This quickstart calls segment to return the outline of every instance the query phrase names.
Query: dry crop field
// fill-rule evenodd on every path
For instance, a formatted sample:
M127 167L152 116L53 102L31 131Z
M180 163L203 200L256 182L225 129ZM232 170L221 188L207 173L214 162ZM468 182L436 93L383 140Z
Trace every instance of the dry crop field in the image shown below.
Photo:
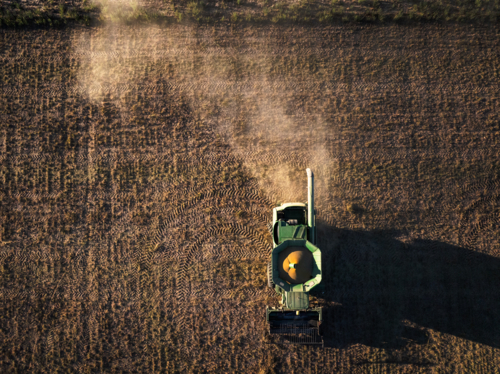
M191 26L119 25L110 23L95 27L72 26L62 29L0 30L0 302L1 372L52 372L369 373L496 373L500 365L500 88L500 30L497 26L443 24L294 26L290 25ZM306 166L315 171L319 247L323 249L325 292L314 297L313 304L325 307L325 348L270 345L265 333L265 305L277 305L277 299L266 286L265 265L271 244L267 226L275 203L306 200Z

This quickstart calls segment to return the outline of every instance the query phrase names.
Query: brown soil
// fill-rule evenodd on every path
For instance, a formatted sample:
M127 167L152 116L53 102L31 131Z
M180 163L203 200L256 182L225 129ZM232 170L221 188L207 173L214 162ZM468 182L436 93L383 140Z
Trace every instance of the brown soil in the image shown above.
M284 372L288 373L373 372L495 372L500 366L500 241L500 161L499 28L462 25L293 27L127 27L111 26L60 30L0 31L0 184L0 336L2 372ZM267 227L274 204L307 199L305 167L312 167L316 177L318 245L323 251L324 293L315 295L311 303L325 307L325 349L267 345L264 305L277 305L277 299L267 287L266 268L271 242Z

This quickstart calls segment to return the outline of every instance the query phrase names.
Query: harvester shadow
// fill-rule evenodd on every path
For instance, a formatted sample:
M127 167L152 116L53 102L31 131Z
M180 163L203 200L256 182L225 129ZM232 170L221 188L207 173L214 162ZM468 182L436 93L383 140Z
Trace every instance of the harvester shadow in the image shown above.
M374 232L339 230L322 226L319 245L323 249L324 290L317 296L325 302L324 321L324 331L325 345L339 347L359 343L375 347L397 348L412 344L426 344L430 338L427 328L494 347L500 347L500 259L439 241L421 240L405 243L395 239L396 232Z

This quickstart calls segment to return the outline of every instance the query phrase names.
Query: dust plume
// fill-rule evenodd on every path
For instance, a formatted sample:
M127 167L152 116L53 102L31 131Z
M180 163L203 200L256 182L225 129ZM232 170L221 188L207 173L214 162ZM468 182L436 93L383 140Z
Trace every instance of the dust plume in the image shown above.
M243 161L246 167L258 181L260 189L266 192L271 199L277 203L292 202L306 202L307 196L305 169L309 166L316 175L316 190L320 197L326 191L322 182L328 175L333 161L328 154L324 131L327 125L326 120L319 115L298 113L292 108L297 99L293 88L277 90L273 88L273 82L268 79L262 81L256 80L251 83L253 88L242 93L229 91L226 95L234 97L228 104L222 106L219 115L219 130L234 151ZM287 83L279 82L281 87ZM282 92L289 92L285 96Z
M101 11L101 16L105 21L110 22L114 22L126 20L131 18L137 15L142 9L142 5L139 0L94 0L93 3L99 7Z
M193 116L212 129L231 146L235 155L258 182L261 189L275 203L307 200L305 169L311 167L316 175L316 189L319 196L325 191L321 181L327 178L332 163L327 150L326 128L331 126L331 121L315 113L310 107L322 102L321 96L314 97L314 103L306 102L300 88L295 87L296 77L272 73L273 39L248 38L243 35L232 45L225 45L223 38L226 31L208 27L174 26L125 26L109 21L105 26L94 31L79 34L74 37L74 52L80 60L78 79L79 89L93 101L111 100L120 109L123 122L127 121L134 106L141 105L141 91L167 92L188 99ZM102 6L109 12L133 8L137 2L116 2L107 2ZM300 81L308 84L314 77L303 71ZM206 152L218 152L214 149Z
M162 92L176 85L176 81L181 80L184 74L180 69L187 58L191 60L189 49L190 37L190 28L174 27L170 31L155 25L138 25L134 26L118 25L110 21L100 28L87 32L76 33L73 37L73 53L81 63L77 74L78 90L93 102L100 103L105 99L113 102L124 116L123 120L127 121L127 113L137 105L142 105L141 98L143 92Z
M231 36L235 43L227 45L216 30L196 30L198 50L194 52L193 68L198 70L190 74L191 85L199 90L191 96L193 109L205 121L215 128L220 136L227 142L246 168L258 182L260 188L273 202L307 201L305 168L311 167L315 174L317 195L328 193L325 181L329 178L334 161L329 155L327 133L331 133L332 121L321 116L321 105L326 105L320 93L304 95L304 90L318 82L318 76L304 68L297 77L290 71L280 71L280 66L287 61L276 56L277 37L263 37L244 29Z

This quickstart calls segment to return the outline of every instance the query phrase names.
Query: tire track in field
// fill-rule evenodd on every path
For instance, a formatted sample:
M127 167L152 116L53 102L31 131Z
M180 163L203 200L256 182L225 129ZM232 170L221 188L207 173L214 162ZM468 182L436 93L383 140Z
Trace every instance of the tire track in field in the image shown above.
M250 180L245 182L246 187L238 188L230 183L226 189L218 189L214 186L207 186L201 189L196 186L189 186L181 187L182 183L170 183L166 191L162 190L162 186L153 187L153 195L159 200L170 200L169 196L179 195L187 197L182 203L175 207L163 209L161 214L166 218L151 228L150 232L143 236L147 240L142 242L135 249L132 262L136 264L131 269L131 280L139 286L130 298L137 301L142 300L146 302L141 304L142 314L147 313L149 302L153 300L151 295L145 299L146 294L139 291L148 288L153 273L165 278L172 269L172 263L180 262L180 269L175 275L175 280L177 284L184 282L188 278L184 277L186 268L189 264L189 259L196 255L196 251L206 238L230 234L250 238L260 244L260 252L267 243L262 234L249 227L235 223L224 226L218 225L210 227L214 223L208 222L209 229L206 229L209 216L204 213L208 211L221 217L236 217L241 211L255 225L265 227L269 217L262 212L267 211L270 201L258 191L256 181ZM188 247L187 252L181 253L184 238L178 238L178 234L185 230L189 233L187 241L194 244ZM220 165L221 157L227 160L237 160L234 156L216 154L210 156L215 166ZM179 302L184 303L184 298L178 298L179 291L162 290L164 298L176 297ZM218 209L220 199L235 201L235 206ZM190 233L197 227L203 228L201 232L196 232L192 237ZM239 202L249 202L243 204ZM217 167L213 168L218 171Z
M482 243L481 239L491 240L493 235L496 242L490 247L494 248L498 248L499 241L500 215L500 182L496 181L482 181L476 183L462 193L462 197L469 200L462 209L462 213L458 225L458 241L461 246L476 251L482 251L484 248L478 248ZM491 255L498 255L498 249L493 253L487 253ZM471 198L474 201L470 202Z
M192 290L192 286L188 281L188 268L191 262L195 259L203 244L212 238L222 238L228 235L236 235L239 237L250 239L253 245L251 247L241 248L238 252L224 253L211 249L210 253L204 253L205 257L209 256L213 258L219 259L226 256L229 258L240 258L250 256L254 258L264 260L268 257L271 246L261 235L254 230L244 225L237 223L231 222L217 225L209 228L205 228L196 234L188 248L182 255L176 277L176 291L175 295L178 302L182 305L187 303L190 298L204 296L213 299L219 299L234 298L235 294L235 290L220 289L215 283L215 289L208 284L200 291ZM249 289L238 289L238 297L251 298L269 293L265 291ZM188 317L183 313L180 318L176 321L182 330L187 327ZM186 359L190 359L190 352L183 349L180 354Z
M189 297L195 298L226 299L234 299L236 295L236 291L232 290L224 289L216 289L218 290L211 289L209 290L201 289L199 290L195 290L190 293ZM274 296L276 293L268 288L260 289L256 289L252 287L250 287L243 289L238 289L237 294L240 298L245 299L254 299L261 298L265 296Z
M233 234L242 237L250 239L256 242L255 247L240 251L237 255L242 258L245 254L255 256L256 253L258 259L267 259L270 250L270 246L256 231L238 223L226 223L217 226L202 230L194 239L189 247L182 255L176 279L177 282L176 297L179 302L186 302L189 295L190 291L185 288L187 281L187 275L188 267L203 242L213 237L223 237L228 234Z
M162 224L148 236L153 238L143 247L144 251L139 249L136 255L136 261L141 267L141 271L134 271L134 276L137 278L142 271L147 272L156 263L160 262L164 255L159 255L159 249L163 253L168 253L169 260L180 260L183 256L177 249L176 240L169 238L169 229L179 227L188 222L192 225L203 227L206 223L199 213L197 210L209 207L213 204L211 200L203 199L192 206L198 209L189 211L187 206L177 210L177 217L171 217ZM257 220L261 226L266 224L266 217L260 213L257 206L251 206L245 211L258 218ZM240 211L236 208L226 208L217 212L227 216L235 216ZM260 234L255 231L255 234L261 242L265 242L265 238ZM161 271L166 271L163 267Z
M133 90L151 95L167 90L171 95L202 91L213 97L218 96L228 91L237 92L246 92L255 89L255 84L251 83L232 82L227 80L222 80L218 82L211 80L203 81L201 80L197 82L165 84L160 85L154 84L136 84L132 83L120 85L110 84L103 84L95 85L91 88L81 87L70 87L58 85L49 86L39 89L39 97L52 97L60 95L61 91L71 95L81 95L86 94L95 95L110 94L114 95ZM492 85L466 85L441 83L425 84L399 83L395 82L382 84L361 82L345 83L327 83L323 81L309 81L303 82L299 81L285 82L274 81L265 87L274 91L280 91L292 89L297 92L311 90L326 90L336 93L344 93L347 89L351 92L395 92L410 91L414 93L426 93L430 90L444 93L459 92L466 94L488 93L495 90L496 86ZM31 94L32 89L12 86L3 90L2 94L10 96Z
M226 162L236 160L259 163L294 162L298 166L306 165L307 153L295 150L286 152L278 150L271 152L263 150L238 150L238 157L218 152L207 152L199 156L186 156L185 162L201 162L209 171L217 171L220 167L214 162ZM406 160L412 158L417 158L421 156L421 150L408 147L386 148L382 154L379 149L363 148L354 150L343 148L332 149L329 154L332 159L372 160L375 156L379 160ZM103 152L93 158L92 162L112 162L121 163L142 162L152 162L157 163L170 161L173 156L169 153L159 154L152 149L145 147L140 154L127 154L119 156L110 155ZM467 149L443 148L433 151L432 156L438 159L453 157L466 161L481 159L490 159L498 157L498 150L486 147ZM25 161L29 163L30 167L64 161L72 152L65 151L58 154L23 154L10 157L0 155L0 162L11 164L19 164ZM48 195L31 191L24 192L16 191L12 196L19 197L27 197L40 199L48 196L56 198L60 192L52 192ZM88 155L79 154L78 159L79 166L86 167L89 162ZM0 196L6 196L5 192L0 191Z
M236 187L232 186L228 189L221 190L217 190L210 186L200 191L195 187L191 187L185 190L177 191L177 193L184 193L195 196L180 206L173 209L173 211L168 212L168 216L162 221L154 233L149 234L146 236L153 238L144 246L144 250L138 249L137 255L139 262L147 267L150 265L150 261L145 256L154 251L157 246L163 241L167 235L167 229L188 222L193 218L200 215L199 208L205 208L205 205L224 197L229 197L234 198L239 197L240 192ZM244 194L243 198L247 201L255 200L262 205L269 206L270 202L264 197L257 192L250 190ZM267 218L256 206L251 205L250 211L252 215L258 217L259 222L264 225L267 223ZM192 208L197 208L197 211L188 213ZM233 217L235 212L231 212Z

